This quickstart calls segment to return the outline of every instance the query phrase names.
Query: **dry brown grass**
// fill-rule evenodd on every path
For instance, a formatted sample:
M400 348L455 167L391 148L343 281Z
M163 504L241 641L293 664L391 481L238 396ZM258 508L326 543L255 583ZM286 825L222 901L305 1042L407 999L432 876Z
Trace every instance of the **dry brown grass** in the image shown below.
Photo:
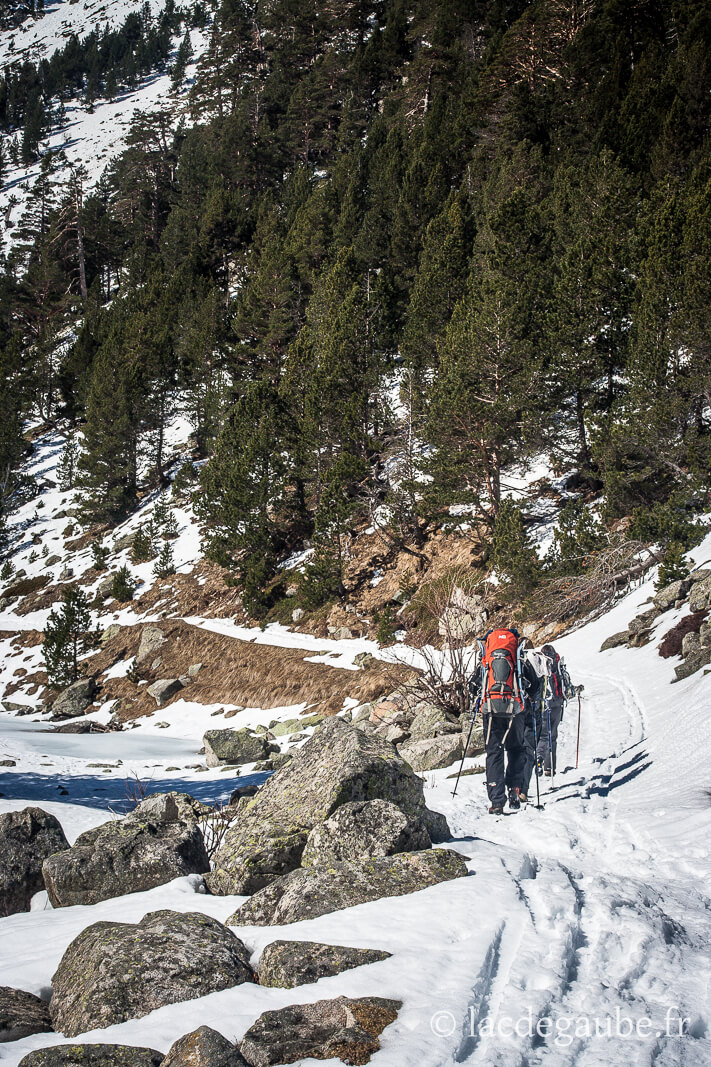
M413 672L377 663L367 669L354 672L305 660L311 653L243 641L217 634L182 621L168 620L157 625L169 639L158 652L161 662L157 669L139 669L140 677L150 680L183 676L192 664L199 663L203 665L195 680L174 699L183 698L203 704L233 704L266 709L303 703L311 710L333 715L340 710L346 696L363 703L377 699L403 682ZM155 711L155 703L145 690L126 678L105 680L100 699L123 698L119 718L132 719ZM126 627L89 661L91 672L103 672L117 660L135 655L143 626Z

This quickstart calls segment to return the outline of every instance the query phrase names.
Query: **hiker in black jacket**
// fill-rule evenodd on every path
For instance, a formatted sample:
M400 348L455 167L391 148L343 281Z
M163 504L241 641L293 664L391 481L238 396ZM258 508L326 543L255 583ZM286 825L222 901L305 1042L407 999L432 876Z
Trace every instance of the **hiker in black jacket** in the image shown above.
M542 654L534 652L530 639L525 639L525 650L522 657L522 686L525 692L524 738L526 757L522 775L521 794L520 798L522 802L527 803L531 779L536 763L537 744L542 736L542 703L545 684L545 669Z
M550 643L542 646L541 652L547 657L549 665L549 674L546 682L542 713L542 727L538 742L537 757L546 777L552 776L556 769L557 739L559 727L563 716L565 697L563 681L560 666L560 658L554 647Z

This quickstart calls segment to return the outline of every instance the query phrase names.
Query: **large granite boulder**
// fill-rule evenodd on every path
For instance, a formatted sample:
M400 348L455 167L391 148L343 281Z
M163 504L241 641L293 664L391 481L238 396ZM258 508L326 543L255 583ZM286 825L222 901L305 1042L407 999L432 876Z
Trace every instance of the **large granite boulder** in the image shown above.
M406 895L467 874L465 857L455 851L442 849L423 851L357 861L335 863L327 868L302 868L284 876L256 893L227 920L230 925L284 925L313 918L363 903L387 897Z
M158 627L152 626L145 626L142 631L140 640L135 660L137 665L142 665L154 660L162 647L168 640L166 636Z
M272 752L278 751L278 746L274 746L264 737L253 733L247 728L240 729L217 729L207 731L203 738L207 767L216 767L224 763L240 765L267 759Z
M11 1042L33 1034L51 1032L52 1028L48 1005L38 997L28 992L8 987L0 987L0 1042Z
M150 797L143 811L137 810L125 819L110 822L86 832L80 837L72 848L46 858L43 867L44 883L53 907L89 904L125 894L144 891L188 874L209 872L210 865L202 832L196 822L162 821L171 807L171 801L155 801ZM156 822L151 816L151 811L155 812Z
M205 877L207 884L215 894L225 893L231 895L251 895L278 878L300 866L303 852L309 833L307 828L295 824L256 819L245 806L235 826L228 831L231 850L228 869L224 859L216 859L217 863L225 864ZM224 857L226 847L223 843L216 856Z
M207 1026L203 1026L184 1036L173 1044L160 1067L249 1067L236 1046L225 1039L221 1034Z
M422 740L408 742L399 746L400 756L407 761L414 771L423 772L447 767L460 760L463 754L464 742L460 733L455 733Z
M711 576L702 578L700 581L694 581L689 596L689 606L692 613L698 611L707 609L711 607Z
M664 587L655 594L653 598L653 602L660 611L666 611L673 607L677 601L683 600L686 596L689 590L691 582L687 579L672 582Z
M679 666L675 667L675 681L683 680L689 677L705 666L711 663L711 646L707 645L702 645L696 650L691 652Z
M179 678L167 678L165 679L160 679L148 686L146 690L147 694L155 700L158 707L162 707L165 704L184 688L183 683Z
M0 916L4 917L15 913L29 910L32 896L44 888L42 873L43 862L53 854L70 847L58 820L38 807L28 807L20 811L0 814Z
M199 913L181 913L165 910L147 914L138 924L100 922L87 927L67 948L53 977L50 1010L55 1030L68 1036L142 1017L165 1005L194 999L253 980L248 950L232 932L213 918Z
M93 701L96 690L96 685L94 679L90 677L80 679L64 690L57 698L51 706L51 718L55 721L65 719L74 718L84 714Z
M288 1064L311 1058L320 1060L339 1058L349 1064L366 1064L380 1047L379 1035L396 1018L402 1002L375 997L352 999L340 998L303 1005L293 1005L277 1010L263 1013L246 1033L240 1047L245 1059L254 1067Z
M382 800L352 802L343 805L325 822L316 826L309 835L301 860L302 867L311 867L377 856L387 856L402 852L410 852L428 849L432 843L428 832L420 818L409 817L391 802Z
M160 1067L164 1058L161 1052L147 1048L120 1045L98 1044L69 1045L65 1044L36 1050L30 1053L20 1061L19 1067Z
M416 713L410 727L410 737L414 741L437 737L446 734L454 734L461 730L459 722L452 717L447 715L442 709L432 704L423 704L416 709Z
M620 647L628 643L632 635L629 629L614 634L604 640L600 648L601 652L614 648Z
M341 806L349 802L384 799L396 805L411 819L422 819L430 830L432 841L450 836L444 817L429 812L424 801L422 782L398 755L394 746L380 737L368 735L339 718L327 718L286 766L268 780L241 814L238 824L229 831L214 858L215 870L206 878L211 890L218 894L243 893L245 863L249 864L252 879L258 866L254 859L255 847L263 838L265 824L279 826L279 839L285 842L281 862L283 867L298 866L301 854L293 846L296 839L330 817ZM265 885L274 878L274 851L273 847L261 876Z
M332 976L347 970L388 959L391 954L382 950L362 949L311 942L278 940L267 945L263 951L257 966L259 984L270 987L290 988L313 983L324 977Z

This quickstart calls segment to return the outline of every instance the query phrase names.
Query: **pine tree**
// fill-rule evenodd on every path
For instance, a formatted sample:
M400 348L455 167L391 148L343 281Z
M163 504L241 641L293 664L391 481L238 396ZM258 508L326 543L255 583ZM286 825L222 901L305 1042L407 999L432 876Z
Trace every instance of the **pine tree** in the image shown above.
M70 435L67 440L57 467L57 475L59 487L62 491L67 491L73 489L76 484L78 461L80 453L80 449L79 444L75 435Z
M171 542L165 542L160 551L153 570L154 577L159 578L165 578L175 573L175 565L174 561L173 548Z
M193 52L190 35L190 31L186 30L185 34L178 49L171 76L171 84L174 91L177 91L184 81L187 66L191 61L193 56Z
M52 610L44 630L43 653L49 684L56 688L66 687L76 681L79 675L79 658L97 646L101 631L91 628L91 615L87 596L81 589L74 587L65 591L61 608Z

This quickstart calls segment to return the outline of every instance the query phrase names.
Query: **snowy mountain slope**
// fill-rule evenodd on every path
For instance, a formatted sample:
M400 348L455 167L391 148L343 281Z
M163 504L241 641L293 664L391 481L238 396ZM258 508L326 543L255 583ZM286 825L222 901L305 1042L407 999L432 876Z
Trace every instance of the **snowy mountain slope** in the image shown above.
M136 112L149 113L169 106L171 110L173 124L175 128L187 113L187 90L192 82L197 65L207 46L210 27L203 30L191 29L190 34L193 58L186 70L185 82L178 92L173 91L169 71L155 72L142 80L135 89L120 91L114 100L98 99L90 107L76 97L65 103L63 123L53 126L41 144L41 154L56 153L56 181L67 179L71 168L81 166L87 173L85 192L94 187L109 164L126 146L126 138ZM93 31L121 26L127 15L144 7L135 0L61 0L46 7L42 17L26 20L18 30L0 33L0 66L28 59L35 62L63 48L70 36L75 33L80 39ZM0 216L3 220L3 251L8 252L14 244L16 225L21 220L32 187L40 172L40 161L26 166L8 164L0 194ZM153 0L148 6L154 18L164 9L163 0ZM2 139L7 161L11 135L4 135ZM173 43L176 52L180 41L176 37Z
M274 936L388 949L392 959L292 990L243 987L156 1011L146 1018L87 1035L87 1040L118 1041L167 1049L175 1037L206 1023L237 1039L263 1010L343 994L396 996L405 1002L398 1020L383 1034L383 1048L371 1061L392 1067L448 1067L454 1063L602 1067L613 1063L705 1066L711 1061L709 1018L711 906L707 887L711 876L708 703L710 679L702 674L671 686L672 665L657 654L658 638L675 623L681 612L661 615L654 641L642 648L598 652L602 640L621 627L654 591L651 577L603 617L557 642L576 682L584 682L579 769L574 769L577 707L567 708L555 781L542 780L542 805L497 819L488 816L482 775L465 776L453 798L451 768L426 775L427 803L447 814L454 837L450 844L470 859L470 877L406 897L382 900L279 929L246 927L237 931L257 957ZM193 884L185 878L162 888L94 906L19 915L0 921L3 982L33 990L46 989L61 951L81 928L99 918L134 919L159 907L201 910L224 920L240 899L195 896ZM21 807L25 799L56 804L58 780L67 794L67 821L73 833L96 822L97 807L116 795L130 761L105 771L88 769L100 754L104 737L78 737L61 766L27 776L28 766L2 772L0 811ZM142 748L144 775L150 766L150 789L180 788L204 798L225 795L235 782L217 770L202 774L188 768L189 757L176 734L145 726L123 738ZM4 1062L13 1067L27 1051L58 1040L44 1034L4 1047ZM362 642L331 642L340 657L362 648ZM28 939L40 935L43 952L24 952ZM260 641L286 641L287 632L261 633ZM15 751L12 733L3 732L3 751ZM704 560L711 550L711 537L693 555ZM115 763L120 734L106 748ZM41 736L34 736L33 755L41 751Z

